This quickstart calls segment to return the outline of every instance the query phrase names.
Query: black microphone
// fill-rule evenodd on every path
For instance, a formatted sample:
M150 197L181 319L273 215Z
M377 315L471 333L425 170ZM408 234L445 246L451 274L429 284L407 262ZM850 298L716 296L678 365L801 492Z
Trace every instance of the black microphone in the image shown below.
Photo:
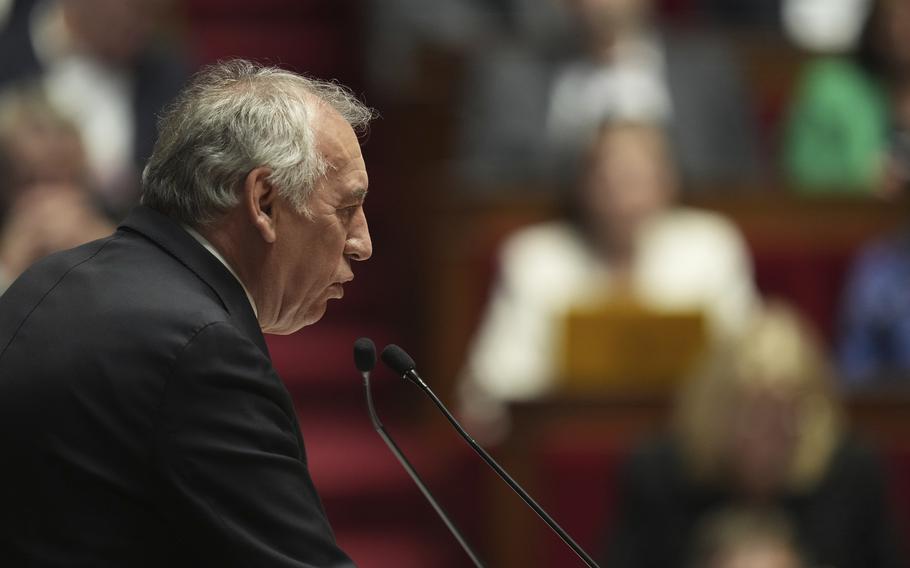
M354 343L354 359L355 365L362 375L369 415L374 428L398 460L466 553L478 568L485 568L483 564L443 509L433 496L414 468L388 433L378 417L371 394L369 376L376 363L376 350L373 341L368 338L359 338Z
M381 359L388 367L401 376L418 386L434 403L456 430L472 448L521 498L585 563L589 568L599 568L591 556L578 545L570 536L485 450L470 436L436 395L423 380L416 371L416 365L414 361L403 349L396 345L390 344L382 351Z

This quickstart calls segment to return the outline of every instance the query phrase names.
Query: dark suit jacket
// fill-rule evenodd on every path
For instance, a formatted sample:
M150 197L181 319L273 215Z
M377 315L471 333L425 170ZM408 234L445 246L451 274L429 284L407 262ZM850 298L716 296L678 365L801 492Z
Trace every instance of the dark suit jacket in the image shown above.
M353 564L337 546L308 471L304 447L291 398L272 367L263 336L242 287L224 266L172 220L149 208L139 206L111 237L48 257L27 270L0 300L0 566L161 566L275 567L348 566Z

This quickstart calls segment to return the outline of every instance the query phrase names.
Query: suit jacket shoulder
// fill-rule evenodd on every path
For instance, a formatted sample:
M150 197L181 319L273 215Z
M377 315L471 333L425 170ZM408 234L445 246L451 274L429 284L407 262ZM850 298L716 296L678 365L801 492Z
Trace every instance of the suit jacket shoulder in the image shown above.
M0 443L8 460L0 493L0 555L18 565L64 566L79 563L90 565L169 566L193 565L302 567L351 565L349 559L338 549L306 467L305 455L291 398L272 367L265 342L244 290L228 270L175 222L142 206L111 237L49 257L33 266L0 297Z

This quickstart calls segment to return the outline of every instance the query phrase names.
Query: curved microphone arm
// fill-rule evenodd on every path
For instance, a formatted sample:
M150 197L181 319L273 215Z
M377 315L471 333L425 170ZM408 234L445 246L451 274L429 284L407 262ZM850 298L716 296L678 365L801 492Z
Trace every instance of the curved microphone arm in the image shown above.
M590 568L600 568L589 554L577 544L565 530L514 480L466 431L436 395L413 368L404 373L403 377L414 383L429 397L450 423L472 448L509 486L579 557Z
M385 429L378 416L372 397L368 372L362 372L364 389L370 418L374 428L428 501L477 568L484 568L484 565L436 500L411 464Z

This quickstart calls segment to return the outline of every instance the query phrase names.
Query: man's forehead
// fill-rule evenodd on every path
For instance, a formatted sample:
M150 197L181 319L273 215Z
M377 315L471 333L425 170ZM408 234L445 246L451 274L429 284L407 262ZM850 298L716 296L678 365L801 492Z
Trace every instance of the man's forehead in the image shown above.
M317 146L324 157L335 167L341 167L342 163L361 157L360 144L352 127L339 113L327 106L327 111L318 113L314 120L314 130Z
M367 195L368 178L358 138L348 121L335 109L323 100L316 98L316 104L310 107L317 112L311 117L317 150L325 160L329 169L340 183L338 188L344 195L343 200L361 202Z

